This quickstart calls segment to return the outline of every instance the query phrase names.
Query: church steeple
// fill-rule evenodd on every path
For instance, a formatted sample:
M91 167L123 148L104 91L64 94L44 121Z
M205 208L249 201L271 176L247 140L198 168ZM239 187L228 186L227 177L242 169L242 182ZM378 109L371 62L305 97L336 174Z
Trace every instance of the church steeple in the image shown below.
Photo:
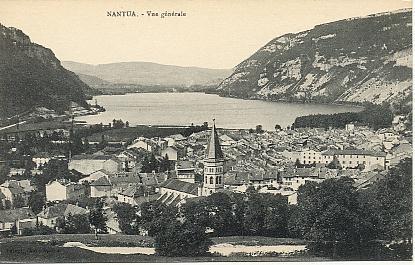
M224 170L224 158L223 153L220 146L219 137L217 133L215 123L214 119L210 138L207 147L204 163L204 182L202 191L202 195L207 196L213 193L223 190L224 186L223 180Z
M215 119L213 119L213 125L212 127L210 139L207 147L206 158L209 159L223 159L223 155L220 144L219 139L219 137L217 133L215 123Z

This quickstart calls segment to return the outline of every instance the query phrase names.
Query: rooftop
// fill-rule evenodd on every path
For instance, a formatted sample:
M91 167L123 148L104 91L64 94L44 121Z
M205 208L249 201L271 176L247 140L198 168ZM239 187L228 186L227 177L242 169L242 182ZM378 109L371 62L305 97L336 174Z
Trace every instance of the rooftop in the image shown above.
M219 137L217 133L215 123L214 123L212 127L211 135L209 140L207 148L206 157L208 159L222 159L224 158L223 153L220 146Z
M190 194L197 196L198 194L198 190L199 184L195 183L191 183L182 181L175 179L168 179L163 183L161 187L185 193Z

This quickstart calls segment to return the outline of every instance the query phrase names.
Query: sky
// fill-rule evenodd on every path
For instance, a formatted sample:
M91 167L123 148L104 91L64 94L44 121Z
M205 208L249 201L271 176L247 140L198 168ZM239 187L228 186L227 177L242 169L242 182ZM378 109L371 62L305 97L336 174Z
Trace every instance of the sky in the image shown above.
M52 49L58 59L94 64L136 61L143 61L182 66L194 66L210 68L232 68L248 57L272 39L286 33L294 33L312 28L316 25L336 20L411 7L413 3L409 0L151 0L35 0L0 0L0 23L6 26L12 26L20 29L30 37L32 41ZM134 11L137 17L107 17L107 11ZM186 16L161 18L161 12L185 12ZM148 16L147 11L160 14L158 16Z

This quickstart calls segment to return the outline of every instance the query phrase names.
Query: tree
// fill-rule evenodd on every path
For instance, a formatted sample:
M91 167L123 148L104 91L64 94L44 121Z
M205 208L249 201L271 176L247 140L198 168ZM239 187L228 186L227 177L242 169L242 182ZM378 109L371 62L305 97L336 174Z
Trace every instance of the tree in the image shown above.
M66 179L71 179L71 175L68 169L68 162L64 160L52 159L46 165L43 170L43 175L35 178L34 179L37 187L41 192L45 192L45 185L51 181L52 180L61 178Z
M103 211L103 207L104 203L102 199L98 199L90 210L89 219L92 226L96 229L98 233L108 233L106 223L107 219L104 214Z
M134 222L136 222L137 218L137 212L135 208L129 204L123 203L118 203L113 206L113 211L116 213L119 226L122 232L126 234L136 234L136 232L134 229Z
M56 230L47 226L40 224L33 228L25 228L22 230L22 234L23 236L42 235L46 235L55 234L56 232Z
M297 158L294 165L296 168L302 168L303 166L303 164L301 164L300 160Z
M13 203L13 207L16 208L21 208L25 206L26 204L25 200L20 196L15 196L17 197L14 197Z
M10 171L10 167L6 164L4 164L0 166L0 183L4 183L8 178L8 175Z
M67 234L84 234L89 233L91 232L89 220L87 215L82 215L74 214L76 215L69 214L68 216L64 217L58 218L57 223L57 227L60 233Z
M377 183L367 190L361 193L360 198L365 208L377 217L378 222L379 220L378 226L380 230L380 239L411 242L412 240L412 182L412 160L408 158L402 161L395 167L390 169L389 173Z
M158 172L160 171L160 163L155 157L152 153L143 158L141 171L144 173L152 173L153 171Z
M255 131L257 133L263 133L264 132L263 129L262 125L257 125Z
M281 131L282 129L281 125L277 124L275 126L275 130L277 131Z
M353 180L346 178L324 180L321 184L313 183L307 183L299 188L298 193L298 203L292 212L289 223L289 227L291 236L298 236L306 239L310 241L308 248L317 255L328 255L336 257L340 256L347 257L358 257L361 250L364 249L363 243L367 243L376 238L376 232L372 229L377 226L373 219L369 218L365 210L358 201L358 194L356 190L353 186Z
M191 201L184 204L182 210L184 218L191 223L196 224L202 227L213 229L215 235L219 236L234 235L235 232L233 212L232 211L233 203L228 195L224 193L215 193L207 197L197 201Z
M334 156L333 160L327 165L327 168L332 169L342 169L341 163L340 162L337 157L338 156Z
M30 208L36 214L40 213L45 205L45 198L44 194L40 192L32 191L29 197L28 203Z
M170 163L168 155L166 154L165 156L160 163L159 168L160 168L159 171L161 172L165 172L169 170L170 170Z
M176 220L178 216L178 208L164 204L158 201L153 201L151 202L146 202L141 205L141 214L138 222L140 226L148 231L148 236L154 236L160 231L166 228L169 223L173 220Z
M155 243L156 251L159 255L166 256L187 256L192 257L205 255L209 249L209 247L212 243L208 238L203 227L187 222L181 223L176 220L172 220L167 226L166 228L161 230L155 237Z

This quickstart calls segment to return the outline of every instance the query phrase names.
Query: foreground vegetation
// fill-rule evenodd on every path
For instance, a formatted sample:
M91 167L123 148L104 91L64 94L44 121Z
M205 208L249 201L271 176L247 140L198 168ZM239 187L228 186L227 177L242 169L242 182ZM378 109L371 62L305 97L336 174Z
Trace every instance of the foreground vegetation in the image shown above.
M258 257L238 256L226 257L209 255L198 257L170 257L155 255L149 255L133 254L129 255L117 254L104 254L74 247L68 248L62 247L53 243L31 241L23 242L0 242L0 262L9 263L9 262L28 263L108 263L112 262L123 263L150 262L195 262L230 261L292 261L299 262L312 261L316 262L323 261L329 261L330 259L325 258L308 256L296 257Z
M154 237L157 254L168 256L203 256L213 242L212 237L230 237L239 236L236 242L245 236L265 236L277 238L295 238L306 240L309 253L316 256L332 258L338 260L412 260L412 160L406 159L390 170L386 177L365 190L357 190L353 185L353 180L349 178L330 179L320 183L307 183L298 190L298 205L288 205L286 198L280 195L261 194L251 187L245 194L231 193L216 193L206 197L201 197L188 200L179 211L176 207L167 206L156 201L145 203L141 206L141 216L135 215L136 209L126 204L122 204L115 210L119 219L122 231L128 234L138 234L144 230ZM204 231L210 231L209 235Z

